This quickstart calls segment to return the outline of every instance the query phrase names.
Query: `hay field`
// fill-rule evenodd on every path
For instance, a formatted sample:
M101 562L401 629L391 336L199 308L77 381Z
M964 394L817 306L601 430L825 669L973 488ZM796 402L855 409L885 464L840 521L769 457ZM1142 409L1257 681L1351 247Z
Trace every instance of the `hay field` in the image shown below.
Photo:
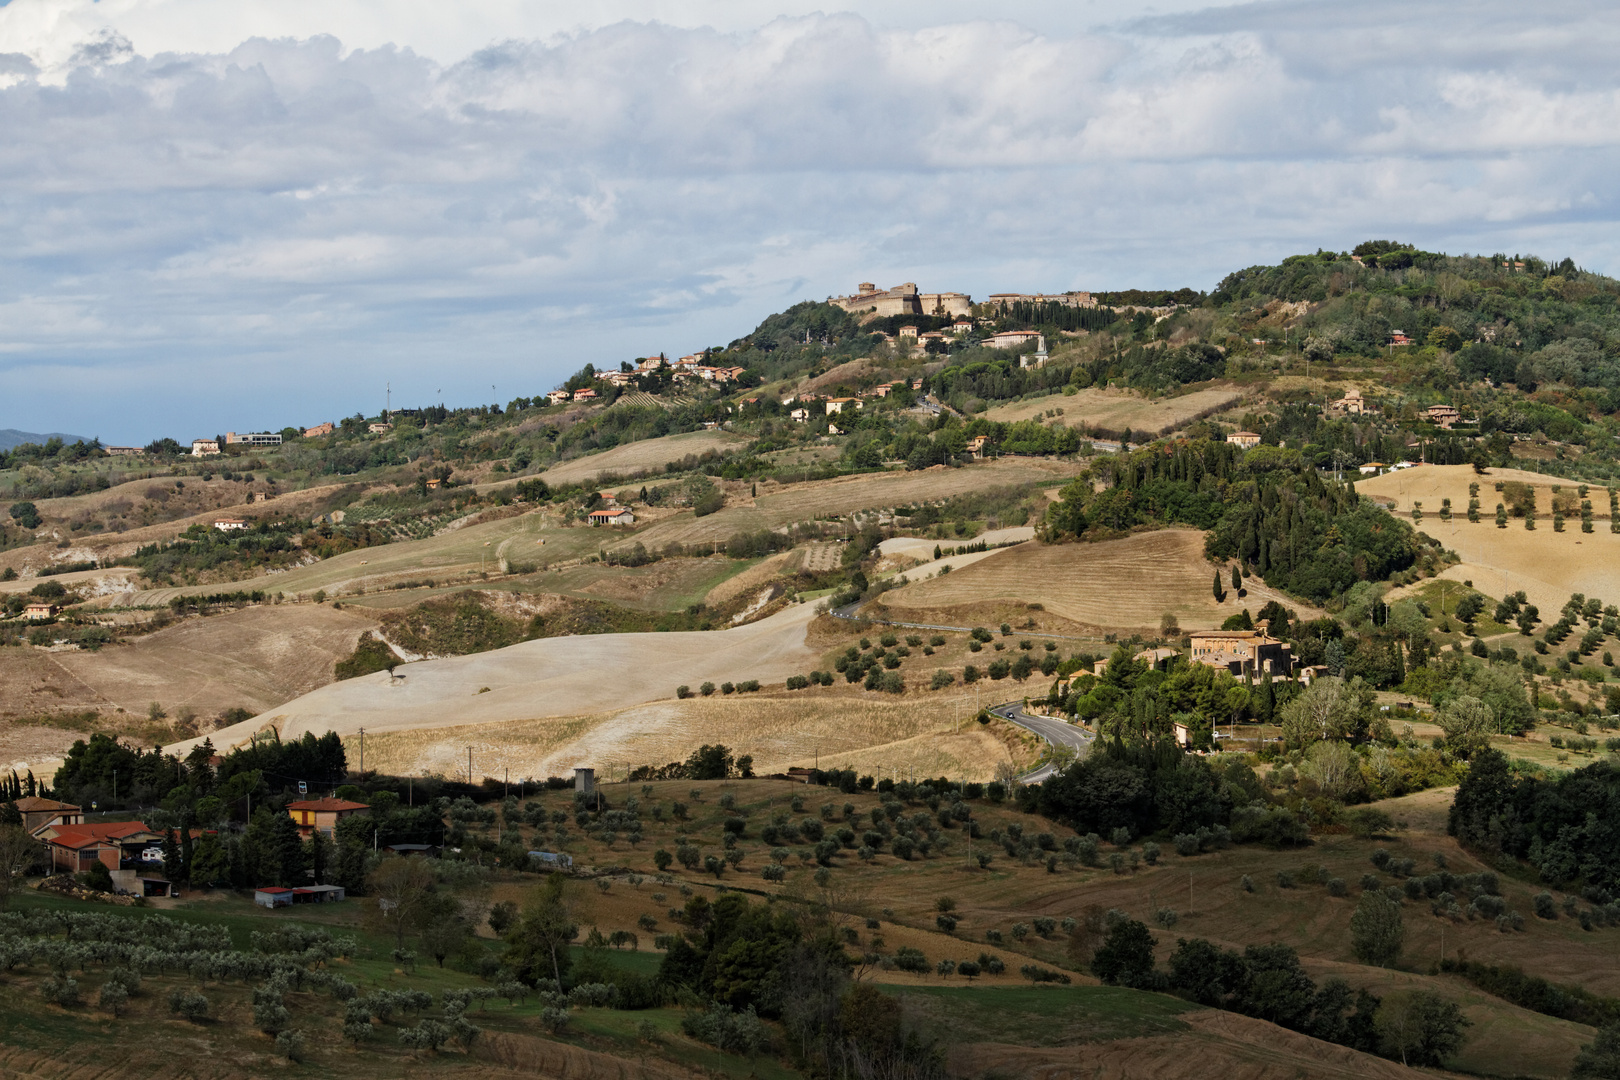
M751 500L744 499L702 519L685 512L651 527L635 536L650 548L673 542L686 544L724 541L739 532L781 527L798 521L841 516L858 511L896 507L922 501L943 500L962 493L1007 486L1060 481L1080 471L1074 463L1042 459L1005 458L957 469L940 468L855 475L786 486L760 485L760 494Z
M753 755L755 772L766 773L802 766L853 768L878 777L961 775L980 780L994 779L996 764L1014 760L1004 742L972 720L974 698L898 698L851 693L840 687L773 695L759 694L657 701L610 713L388 732L366 735L367 766L398 772L429 771L465 775L467 747L473 746L475 774L538 778L566 774L577 764L593 764L601 775L643 764L683 760L701 744L720 742L739 754ZM356 735L345 740L358 754Z
M1249 595L1240 601L1229 591L1225 604L1215 603L1211 587L1214 566L1203 556L1203 532L1171 528L1098 543L1045 545L1034 542L998 551L949 575L915 582L884 594L883 602L898 614L996 602L1042 603L1046 611L1086 627L1113 630L1157 630L1163 613L1174 613L1184 629L1209 629L1245 607L1253 611L1275 598L1308 619L1319 614L1313 607L1266 588L1258 579L1247 585Z
M723 452L744 445L749 441L746 437L719 430L705 430L638 441L575 459L550 467L537 475L552 485L587 483L606 473L630 474L642 470L662 470L667 463L680 460L688 455L699 455L711 451ZM497 483L481 483L475 487L480 493L512 485L516 480L504 480Z
M760 621L724 630L703 632L603 634L539 639L484 653L412 663L398 669L403 678L391 679L386 671L326 686L212 735L217 748L234 746L271 724L286 738L332 730L347 735L363 727L369 732L399 731L549 717L597 714L672 697L678 685L758 679L769 684L814 667L821 658L805 644L805 626L816 616L812 604L794 606Z
M150 702L159 701L171 717L188 708L205 720L237 706L257 713L331 683L334 663L350 654L360 634L378 624L367 612L312 605L256 606L208 618L187 620L149 635L95 650L0 649L0 686L6 687L0 709L13 717L95 711L112 719L120 712L143 723ZM77 735L60 737L47 755L35 735L39 729L10 727L0 716L0 760L39 760L59 754Z
M987 418L1003 423L1030 419L1053 409L1062 409L1062 415L1055 421L1072 426L1082 422L1117 435L1129 427L1136 436L1164 434L1182 427L1203 415L1235 406L1242 400L1242 393L1228 389L1207 389L1172 398L1149 399L1134 391L1093 388L1082 390L1073 395L1057 394L993 408L986 413Z
M1441 576L1455 581L1472 580L1474 587L1495 598L1521 589L1543 612L1556 611L1575 591L1620 603L1620 535L1609 533L1607 492L1596 485L1588 493L1597 519L1594 534L1581 534L1578 515L1566 520L1565 533L1554 532L1551 519L1552 485L1578 491L1577 483L1518 470L1492 469L1487 476L1476 476L1470 466L1423 466L1357 482L1357 491L1382 502L1393 503L1403 520L1409 521L1413 501L1423 503L1424 520L1415 526L1458 554L1463 562L1448 568ZM1522 519L1509 518L1506 530L1495 527L1494 508L1503 498L1494 488L1496 480L1523 482L1537 487L1538 528L1527 532ZM1471 524L1466 518L1469 482L1480 483L1481 522ZM1446 524L1438 515L1442 497L1452 499L1453 520Z

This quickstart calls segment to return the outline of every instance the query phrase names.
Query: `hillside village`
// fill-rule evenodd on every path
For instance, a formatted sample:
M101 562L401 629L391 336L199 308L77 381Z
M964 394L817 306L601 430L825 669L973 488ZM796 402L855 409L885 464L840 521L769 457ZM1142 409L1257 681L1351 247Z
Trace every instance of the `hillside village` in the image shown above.
M0 452L0 934L13 999L7 1068L84 1067L73 1033L138 1024L172 1041L208 1031L198 1074L286 1067L397 1076L421 1063L468 1073L829 1076L840 1070L933 1079L1072 1068L1102 1075L1170 1074L1189 1054L1243 1076L1563 1076L1600 1053L1619 1013L1620 850L1606 824L1620 797L1620 362L1612 355L1620 281L1535 257L1450 255L1373 241L1232 272L1214 288L971 295L871 284L771 315L728 345L585 365L555 387L490 405L419 405L269 431L157 438L142 448L53 439Z

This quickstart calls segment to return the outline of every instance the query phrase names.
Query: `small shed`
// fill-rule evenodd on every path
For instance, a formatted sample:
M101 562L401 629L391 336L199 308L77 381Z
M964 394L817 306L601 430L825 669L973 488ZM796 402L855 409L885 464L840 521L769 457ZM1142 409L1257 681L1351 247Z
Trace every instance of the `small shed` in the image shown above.
M314 885L292 889L292 903L300 904L336 902L344 901L347 891L342 887L331 885Z
M292 905L294 901L293 895L294 889L282 887L263 887L255 889L254 896L254 904L271 909Z
M594 790L594 767L574 767L574 788L577 793L584 793L588 794Z

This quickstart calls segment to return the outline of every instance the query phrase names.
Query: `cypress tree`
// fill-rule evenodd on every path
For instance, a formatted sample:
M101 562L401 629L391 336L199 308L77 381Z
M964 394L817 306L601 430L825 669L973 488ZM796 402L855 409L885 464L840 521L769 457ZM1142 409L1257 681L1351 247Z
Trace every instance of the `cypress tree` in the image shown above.
M1217 603L1224 603L1225 593L1222 584L1221 575L1218 569L1214 573L1212 593Z
M1234 590L1242 588L1242 581L1239 566L1235 563L1231 569L1231 585Z

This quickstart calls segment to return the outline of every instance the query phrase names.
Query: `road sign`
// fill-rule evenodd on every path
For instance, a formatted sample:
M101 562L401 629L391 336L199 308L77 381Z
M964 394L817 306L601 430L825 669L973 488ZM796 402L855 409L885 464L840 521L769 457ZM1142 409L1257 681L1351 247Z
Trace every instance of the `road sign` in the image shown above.
M307 795L307 783L301 780L298 784L298 790L300 795Z

